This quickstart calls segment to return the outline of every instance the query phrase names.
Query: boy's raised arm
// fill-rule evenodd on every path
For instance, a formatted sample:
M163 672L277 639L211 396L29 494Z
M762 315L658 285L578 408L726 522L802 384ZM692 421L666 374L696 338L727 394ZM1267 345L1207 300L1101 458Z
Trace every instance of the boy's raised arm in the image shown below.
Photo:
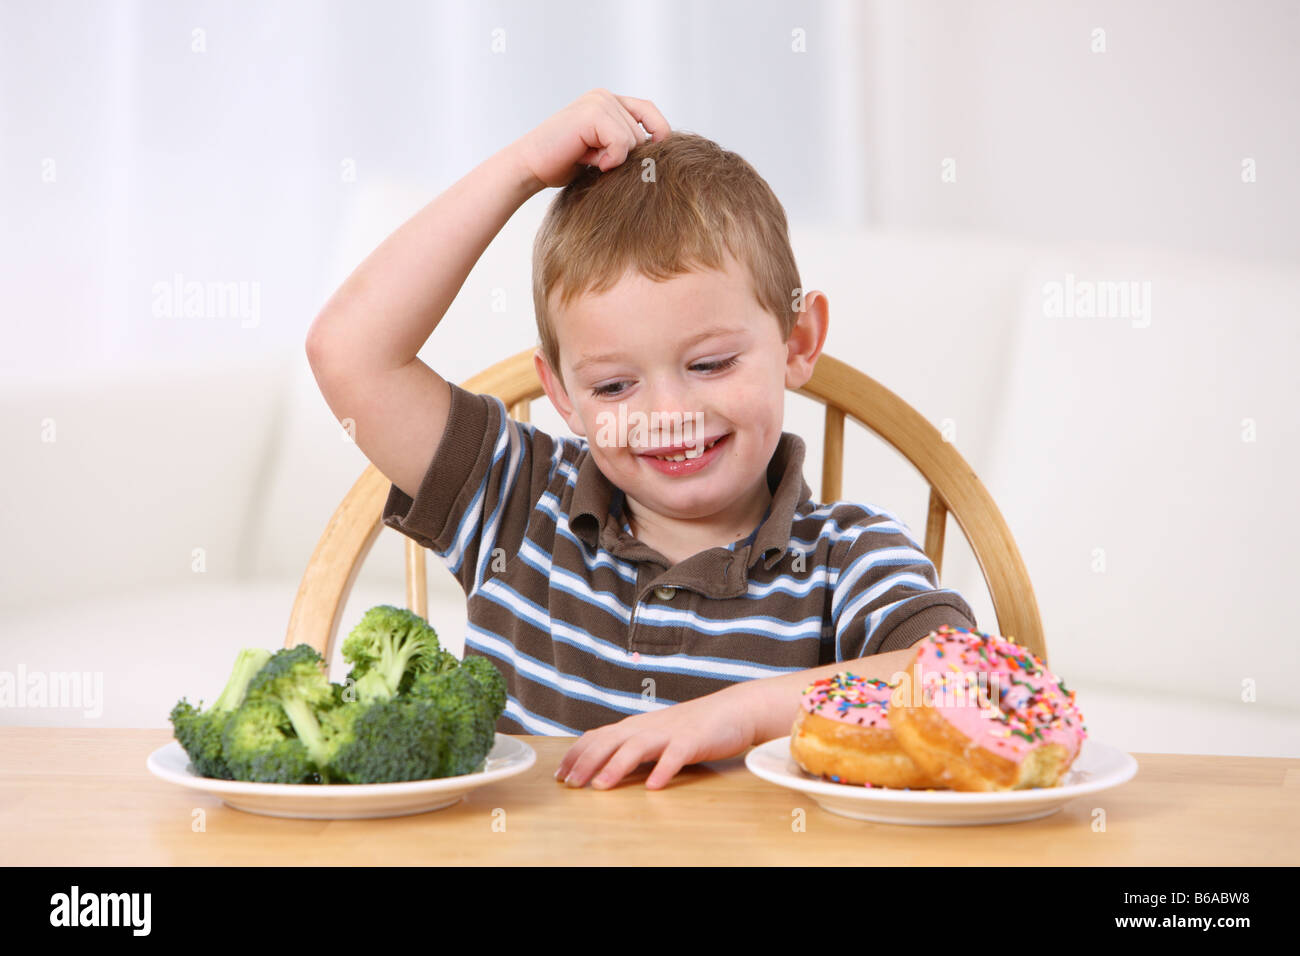
M328 301L309 329L305 348L317 383L336 419L352 419L355 440L368 459L406 494L414 496L446 427L450 405L450 389L442 377L417 357L487 245L524 200L543 187L518 165L512 146L491 156L405 222L362 262Z
M584 163L608 169L622 162L630 148L644 138L636 126L639 119L654 136L666 136L669 128L651 104L596 89L580 98L523 137L488 158L409 219L366 258L331 297L310 327L305 346L314 376L332 412L339 420L352 419L356 443L371 462L405 493L414 497L444 433L450 408L450 388L445 380L417 357L485 249L519 206L542 188L567 184Z

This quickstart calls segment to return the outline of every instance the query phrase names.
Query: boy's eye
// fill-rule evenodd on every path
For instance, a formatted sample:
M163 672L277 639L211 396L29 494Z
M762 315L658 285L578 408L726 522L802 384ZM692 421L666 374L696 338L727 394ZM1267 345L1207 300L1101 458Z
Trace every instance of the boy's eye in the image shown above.
M734 356L724 360L694 364L691 368L694 369L698 368L708 371L721 371L729 368L735 365L738 360L738 356Z
M694 371L709 372L721 372L735 364L740 355L733 355L728 359L719 359L714 362L697 362L690 366ZM629 382L621 381L613 381L602 385L598 385L591 389L591 394L598 398L609 398L613 395L620 394L627 386Z

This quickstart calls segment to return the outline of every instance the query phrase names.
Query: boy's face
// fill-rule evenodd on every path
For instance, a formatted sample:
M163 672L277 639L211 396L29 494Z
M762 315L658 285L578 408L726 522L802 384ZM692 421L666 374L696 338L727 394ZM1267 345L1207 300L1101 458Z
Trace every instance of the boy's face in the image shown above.
M582 296L554 315L564 381L558 383L538 351L536 365L549 398L574 432L585 437L600 471L625 493L643 525L648 511L665 524L711 518L719 525L751 518L753 497L765 491L765 471L782 433L785 389L801 387L809 379L827 332L827 303L821 292L806 292L797 328L785 343L776 318L762 308L753 295L747 270L729 256L723 271L689 273L661 283L631 272L605 293ZM644 452L651 446L706 444L723 435L723 440L698 460L699 467L681 474L669 473ZM631 428L638 419L648 428L657 412L661 432L640 435ZM686 425L674 435L669 426L674 420Z

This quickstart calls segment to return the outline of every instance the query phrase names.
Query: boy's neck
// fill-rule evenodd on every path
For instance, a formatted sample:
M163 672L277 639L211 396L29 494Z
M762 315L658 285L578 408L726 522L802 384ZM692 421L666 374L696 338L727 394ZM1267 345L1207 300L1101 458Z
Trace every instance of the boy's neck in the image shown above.
M762 522L772 502L772 494L764 475L752 491L736 501L735 506L714 516L688 521L665 519L654 514L635 514L624 493L621 498L621 508L633 535L639 540L658 551L675 564L702 551L717 547L726 547L743 542L753 534Z

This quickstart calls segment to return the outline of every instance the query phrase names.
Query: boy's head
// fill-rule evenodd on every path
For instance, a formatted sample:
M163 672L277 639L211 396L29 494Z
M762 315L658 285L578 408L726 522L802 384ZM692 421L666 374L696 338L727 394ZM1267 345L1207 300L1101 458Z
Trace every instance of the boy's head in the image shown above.
M533 293L540 340L536 366L551 401L576 433L587 437L601 472L644 508L682 519L716 514L730 497L756 492L782 430L785 388L798 388L809 379L826 334L827 305L821 292L804 292L790 245L785 212L769 187L745 159L694 133L674 131L667 138L635 146L623 163L603 173L587 166L554 198L536 237L533 256ZM641 451L725 435L729 437L698 476L672 476L647 464ZM686 423L686 433L643 436L602 428L618 418L621 405L626 422L658 413L664 429L671 419ZM730 330L694 342L701 333L714 328Z

